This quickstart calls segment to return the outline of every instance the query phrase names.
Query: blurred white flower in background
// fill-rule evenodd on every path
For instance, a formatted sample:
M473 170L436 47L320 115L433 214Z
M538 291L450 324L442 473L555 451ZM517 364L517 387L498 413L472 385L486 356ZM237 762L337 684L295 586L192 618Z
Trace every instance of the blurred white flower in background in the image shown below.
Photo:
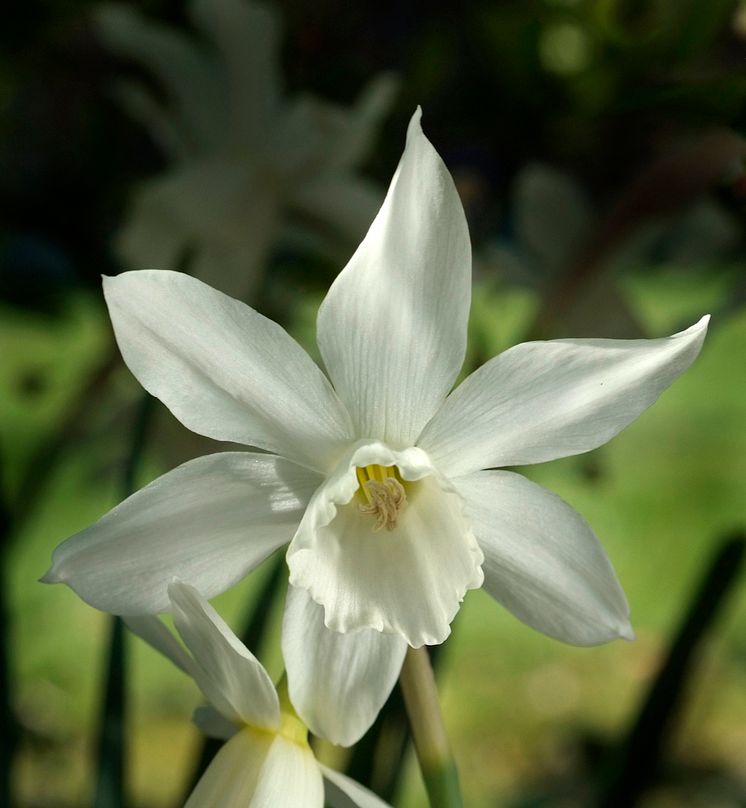
M354 171L364 158L393 99L397 81L385 74L369 83L355 105L345 109L312 96L284 97L279 70L280 26L277 13L266 5L246 0L193 0L187 10L201 37L188 37L179 31L147 20L133 7L122 4L105 5L96 11L97 30L105 44L115 53L139 62L152 73L164 100L139 84L129 82L119 85L119 95L130 113L144 123L171 163L166 173L142 183L133 195L130 211L116 243L125 266L180 269L186 256L190 273L244 300L253 294L274 244L283 236L302 240L345 261L365 233L382 201L383 191Z
M168 610L167 585L174 575L197 586L208 598L225 590L287 542L290 585L283 626L283 649L292 703L313 731L343 745L355 742L370 725L396 680L407 646L443 643L467 590L481 586L529 626L566 642L587 646L632 635L626 600L607 557L589 525L563 500L506 468L584 453L604 444L632 422L694 361L704 340L708 318L672 337L648 340L561 340L519 344L490 360L452 390L464 362L471 295L471 252L465 215L448 170L421 130L419 110L410 121L406 147L384 203L364 240L331 287L318 312L317 339L329 378L282 328L245 305L179 272L144 270L105 279L105 293L119 347L130 370L187 428L211 438L258 447L265 452L224 452L195 459L162 476L57 548L45 582L65 582L96 608L127 615Z
M308 729L298 718L282 687L277 691L264 668L194 587L175 580L167 588L175 625L189 652L183 648L158 617L132 618L126 621L132 630L194 679L210 704L195 711L194 721L207 735L227 740L206 770L186 804L186 808L277 808L281 805L296 808L323 808L325 802L333 808L387 808L384 802L350 778L318 763L308 743Z

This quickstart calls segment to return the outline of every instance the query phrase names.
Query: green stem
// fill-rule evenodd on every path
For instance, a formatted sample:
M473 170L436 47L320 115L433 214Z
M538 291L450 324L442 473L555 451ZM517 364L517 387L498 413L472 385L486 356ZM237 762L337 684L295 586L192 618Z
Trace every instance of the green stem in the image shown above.
M451 752L439 704L434 676L426 648L416 649L409 647L400 676L400 684L415 747L431 808L463 808L463 801L461 796L457 768Z

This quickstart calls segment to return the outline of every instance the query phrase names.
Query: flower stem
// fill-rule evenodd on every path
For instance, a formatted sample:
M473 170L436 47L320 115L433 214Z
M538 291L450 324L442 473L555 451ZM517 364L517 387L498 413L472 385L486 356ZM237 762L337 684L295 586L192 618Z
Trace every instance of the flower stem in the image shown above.
M426 648L422 647L418 649L408 649L400 676L400 685L425 786L432 808L463 808L456 765L450 749L440 708L434 676Z

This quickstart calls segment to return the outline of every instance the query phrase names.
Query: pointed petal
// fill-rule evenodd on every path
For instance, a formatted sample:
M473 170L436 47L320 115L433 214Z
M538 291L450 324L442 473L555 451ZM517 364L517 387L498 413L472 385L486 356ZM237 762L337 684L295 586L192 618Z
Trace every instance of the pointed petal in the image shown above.
M282 649L287 671L290 698L298 713L314 734L344 746L352 745L368 730L390 693L398 677L407 648L406 641L394 634L384 634L369 628L346 634L335 633L325 627L323 607L313 601L305 590L290 586L288 590L282 633Z
M253 805L252 798L256 790L262 768L273 743L273 737L270 733L257 732L247 727L235 735L223 745L199 781L186 803L184 808L246 808Z
M287 552L291 585L306 589L313 600L324 606L326 627L343 634L365 628L401 635L412 647L443 642L450 632L450 625L467 590L483 585L481 566L483 556L463 512L463 500L444 478L437 475L424 452L414 447L397 453L377 442L360 445L313 497ZM376 516L360 511L363 503L355 468L373 465L396 466L404 482L407 501L394 524L376 531Z
M434 463L451 478L483 468L536 463L589 451L610 440L657 400L661 393L692 364L702 346L709 317L703 317L696 325L671 337L651 340L617 340L585 339L524 343L507 350L475 371L452 393L416 442L431 455Z
M330 289L318 314L318 340L321 353L337 392L348 407L360 437L374 437L396 446L411 445L429 418L436 412L455 380L464 359L471 279L471 252L465 216L453 182L439 156L421 130L419 109L410 121L406 148L382 207L360 247Z
M125 618L125 623L131 631L169 659L186 674L196 681L201 674L196 663L158 616L149 616ZM203 706L194 710L193 721L204 734L210 737L225 739L232 737L237 731L237 725L210 706Z
M48 583L66 582L84 600L95 607L115 614L134 615L168 610L167 585L174 576L190 581L209 597L221 593L250 572L274 550L289 541L320 478L312 472L275 456L237 452L209 455L188 462L161 477L120 504L94 524L61 544L54 552L52 568L42 580Z
M249 808L276 808L286 806L294 808L323 808L324 790L321 771L315 758L308 745L300 745L278 735L271 747L262 767L259 782Z
M168 588L176 627L195 660L195 679L210 703L226 718L234 723L243 723L268 730L278 729L280 719L279 702L276 690L266 671L253 655L233 633L217 612L193 586L175 580Z
M537 630L564 642L576 645L595 645L619 638L633 639L627 602L606 554L587 523L562 499L518 474L504 471L483 471L460 478L454 482L464 497L475 534L485 554L485 590L520 619Z
M142 270L104 279L104 290L119 347L128 366L146 390L163 401L187 428L211 438L258 446L313 468L324 469L346 444L350 434L349 418L326 378L302 348L282 328L245 305L188 276L168 271Z
M140 617L131 617L124 620L128 628L152 647L166 657L177 667L189 676L193 677L194 664L190 656L158 616L152 615L147 615Z
M239 0L196 0L190 4L190 14L196 25L211 37L218 49L224 71L222 78L229 93L229 124L224 131L228 148L232 146L249 154L266 148L280 98L279 51L280 37L280 23L276 9L262 3Z
M320 767L324 777L325 793L326 800L332 808L388 808L388 804L355 781L343 774L322 765Z

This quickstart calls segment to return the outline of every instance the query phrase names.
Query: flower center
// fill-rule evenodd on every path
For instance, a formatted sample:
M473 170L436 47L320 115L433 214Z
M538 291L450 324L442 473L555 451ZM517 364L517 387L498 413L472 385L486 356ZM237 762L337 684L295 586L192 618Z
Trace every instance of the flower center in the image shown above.
M373 532L378 532L384 528L389 531L393 530L397 525L399 515L407 504L406 492L396 466L367 465L363 467L356 467L356 473L360 485L358 492L362 502L358 502L358 508L361 513L368 514L375 518L375 522L372 528Z
M290 700L287 683L287 677L285 672L276 686L280 708L280 725L275 734L283 737L291 742L303 747L308 747L308 728L298 716Z
M281 723L277 734L281 735L290 741L298 745L303 746L307 745L308 741L308 729L297 716L283 711L281 714Z

